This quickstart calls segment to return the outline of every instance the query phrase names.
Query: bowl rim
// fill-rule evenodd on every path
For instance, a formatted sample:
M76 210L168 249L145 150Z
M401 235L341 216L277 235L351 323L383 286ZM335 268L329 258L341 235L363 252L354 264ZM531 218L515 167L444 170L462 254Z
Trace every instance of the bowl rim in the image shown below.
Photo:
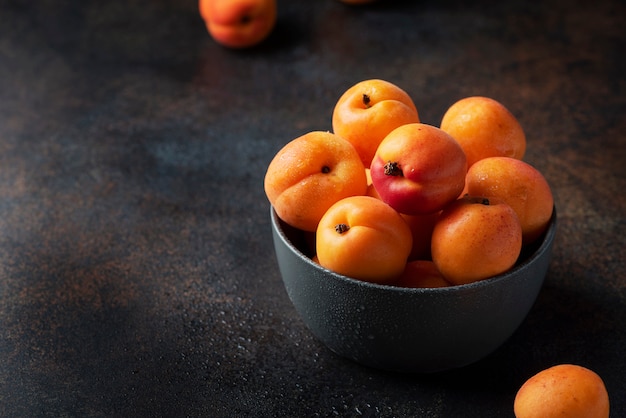
M539 243L530 244L537 246L522 261L518 261L515 265L504 273L481 280L466 284L454 285L445 287L429 288L416 288L406 287L370 282L353 278L340 274L328 269L313 261L310 257L305 254L289 239L282 226L285 222L281 220L273 206L270 205L270 215L272 227L278 234L280 238L290 250L300 259L310 266L332 276L335 280L344 281L352 285L375 289L383 290L389 292L424 294L443 294L449 292L478 291L477 290L494 285L499 282L510 280L520 271L526 268L541 255L549 250L556 234L557 224L557 212L555 204L547 228L542 235Z

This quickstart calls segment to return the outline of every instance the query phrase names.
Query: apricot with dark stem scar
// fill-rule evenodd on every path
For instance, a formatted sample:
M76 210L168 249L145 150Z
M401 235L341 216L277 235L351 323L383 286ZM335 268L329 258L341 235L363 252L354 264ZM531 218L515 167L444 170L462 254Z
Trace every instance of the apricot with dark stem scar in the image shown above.
M370 106L370 104L371 100L368 94L363 94L362 99L363 97L363 103L368 109Z
M346 140L329 132L321 131L312 131L291 141L278 151L268 166L264 181L264 187L267 197L281 220L296 228L311 232L316 230L318 222L331 205L346 197L365 194L367 190L367 178L365 169L358 154L352 145Z
M420 122L416 107L409 94L396 85L380 79L367 79L353 85L342 94L334 106L332 116L332 128L333 132L351 142L359 154L364 166L369 167L380 143L391 131L404 124Z
M399 213L382 201L373 197L361 195L348 197L338 201L327 210L318 224L315 237L315 248L318 262L322 267L352 278L379 283L391 282L403 272L412 247L412 233L409 226Z
M403 173L398 163L399 162L394 162L388 161L384 166L384 174L390 176L401 176L404 174Z

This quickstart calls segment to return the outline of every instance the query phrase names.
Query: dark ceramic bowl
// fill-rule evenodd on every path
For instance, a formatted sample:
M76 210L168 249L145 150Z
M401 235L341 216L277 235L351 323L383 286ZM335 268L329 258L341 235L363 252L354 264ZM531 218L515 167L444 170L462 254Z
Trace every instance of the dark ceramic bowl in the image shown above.
M462 367L480 360L495 350L507 340L524 320L535 301L548 270L556 228L556 210L554 210L547 233L531 248L526 249L513 269L501 275L471 284L441 288L422 289L404 288L368 283L337 274L322 267L311 260L311 240L304 233L289 226L280 220L272 207L271 216L274 244L280 272L288 295L299 314L315 336L334 352L364 365L380 369L403 372L433 372Z

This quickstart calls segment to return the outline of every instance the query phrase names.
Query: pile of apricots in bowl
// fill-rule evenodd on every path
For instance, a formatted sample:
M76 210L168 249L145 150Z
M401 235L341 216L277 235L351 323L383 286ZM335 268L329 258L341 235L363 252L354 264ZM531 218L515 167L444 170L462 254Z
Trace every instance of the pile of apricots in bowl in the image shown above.
M324 268L351 278L381 284L406 287L442 287L468 284L505 273L518 263L522 255L545 234L553 215L554 200L549 184L539 170L523 160L526 148L525 133L515 116L500 102L486 97L466 97L452 104L445 113L439 127L421 122L417 108L409 94L393 83L378 79L368 79L353 85L340 96L332 112L332 131L312 131L292 140L279 150L268 166L264 181L266 195L277 215L284 222L310 236L313 260Z
M368 78L343 91L332 111L332 131L311 131L287 142L271 159L264 178L264 188L269 201L274 246L281 276L290 300L309 329L332 351L366 366L400 372L433 372L460 367L478 361L499 347L517 329L533 305L547 272L556 230L556 212L550 187L540 172L522 160L526 147L526 137L515 117L498 101L484 97L469 97L452 104L438 127L421 122L415 104L404 90L389 81Z
M450 105L438 127L421 122L415 104L405 91L391 82L370 78L357 83L342 93L332 111L332 131L311 131L287 142L271 159L264 178L264 188L269 202L273 241L281 277L290 300L311 332L333 352L364 365L385 370L408 372L435 372L470 365L492 352L511 336L532 308L548 270L557 222L552 192L543 174L522 159L526 149L526 137L517 119L498 101L484 97L468 97Z

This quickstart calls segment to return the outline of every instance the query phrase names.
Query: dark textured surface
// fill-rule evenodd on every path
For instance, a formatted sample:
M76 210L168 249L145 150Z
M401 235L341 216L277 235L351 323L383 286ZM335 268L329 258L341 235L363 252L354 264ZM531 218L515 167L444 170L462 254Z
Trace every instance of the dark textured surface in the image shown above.
M515 391L532 374L555 363L573 362L592 368L604 378L612 403L613 417L626 416L626 241L626 139L626 8L621 1L577 2L565 1L527 2L383 1L375 7L347 7L334 0L279 0L279 23L268 42L245 52L224 49L210 39L198 15L196 1L134 0L126 2L0 0L0 416L268 416L511 417ZM267 164L282 144L310 130L329 130L332 106L343 91L358 80L377 77L399 84L415 99L423 122L437 124L451 102L477 93L499 99L519 118L529 137L526 160L544 172L553 189L561 221L545 286L527 319L509 341L488 358L464 369L428 376L397 375L364 368L334 355L311 336L287 299L273 254L268 206L261 184Z

